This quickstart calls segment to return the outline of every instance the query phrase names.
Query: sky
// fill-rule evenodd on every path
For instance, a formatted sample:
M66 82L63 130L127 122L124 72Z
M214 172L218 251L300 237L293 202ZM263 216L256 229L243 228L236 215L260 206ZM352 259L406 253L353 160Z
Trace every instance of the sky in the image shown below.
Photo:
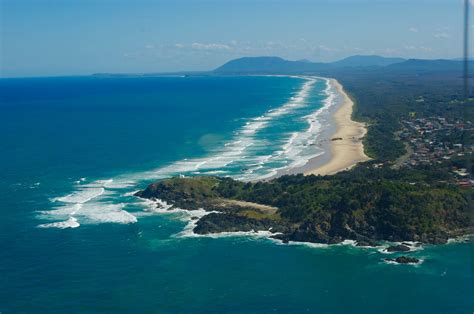
M196 71L213 69L232 59L245 56L279 56L290 60L333 61L352 55L376 55L426 59L455 58L462 56L462 42L463 0L238 0L0 0L0 77L83 75L95 73L146 73L176 71ZM470 30L474 35L474 27L471 23Z

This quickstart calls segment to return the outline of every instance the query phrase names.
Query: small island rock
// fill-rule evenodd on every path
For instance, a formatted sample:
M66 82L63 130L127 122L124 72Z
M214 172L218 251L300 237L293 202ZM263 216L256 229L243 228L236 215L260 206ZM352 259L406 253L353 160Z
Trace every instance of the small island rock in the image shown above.
M402 245L396 245L388 247L385 251L388 252L406 252L410 251L410 247L406 245L400 244Z
M387 258L384 260L388 261L395 262L399 264L417 264L421 261L419 259L412 257L405 256L401 256L394 259Z

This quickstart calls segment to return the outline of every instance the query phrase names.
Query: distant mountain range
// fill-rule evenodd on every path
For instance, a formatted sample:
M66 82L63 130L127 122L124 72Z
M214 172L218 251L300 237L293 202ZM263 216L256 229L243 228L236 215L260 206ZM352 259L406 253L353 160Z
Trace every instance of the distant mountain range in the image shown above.
M244 74L259 73L278 74L299 73L325 73L344 70L366 70L375 69L384 70L384 69L396 72L414 72L418 71L425 72L433 72L460 71L463 63L459 60L432 60L391 58L373 55L368 56L356 55L335 62L327 63L321 63L311 62L307 60L291 61L283 59L279 57L245 57L232 60L214 70L213 73L218 74ZM474 61L470 61L471 66Z
M382 66L386 66L399 63L406 61L406 59L394 57L385 57L374 55L367 55L369 56L361 55L351 56L346 58L339 61L334 62L330 63L331 66L338 67L351 67Z
M277 57L242 57L244 58L235 59L228 62L213 71L216 73L230 73L255 72L278 73L296 72L315 71L328 68L330 64L308 62L307 60L299 61L290 61Z
M272 56L250 57L245 57L232 60L211 71L185 71L179 72L130 74L108 73L98 73L93 75L98 76L178 76L213 75L236 75L259 74L302 74L327 76L331 76L342 73L351 75L357 73L365 72L370 73L389 73L395 75L406 75L437 74L442 76L449 72L461 76L463 63L461 59L457 59L447 60L443 59L435 60L413 59L407 59L391 57L385 57L374 55L354 55L338 61L327 63L317 62L313 62L306 60L289 61L279 57ZM469 64L472 73L474 61L470 59Z

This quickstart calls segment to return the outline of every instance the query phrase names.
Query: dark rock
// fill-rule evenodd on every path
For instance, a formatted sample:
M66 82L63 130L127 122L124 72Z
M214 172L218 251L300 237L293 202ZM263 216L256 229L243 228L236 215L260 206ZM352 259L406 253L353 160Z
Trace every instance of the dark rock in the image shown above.
M193 231L199 234L203 234L227 232L236 232L241 231L245 232L254 231L254 232L268 230L274 225L274 221L265 219L255 219L241 216L231 213L212 213L203 217L197 221L196 226Z
M271 228L271 232L276 233L288 233L290 229L287 224L283 223L279 222L281 223L275 223Z
M384 259L387 261L390 261L395 262L401 264L416 264L420 262L420 260L416 258L412 257L405 256L401 256L394 259L388 258Z
M322 243L325 244L336 244L342 242L343 238L340 236L329 236L323 226L316 225L309 222L307 222L295 228L289 228L288 226L284 226L284 228L273 228L272 231L277 232L282 232L282 234L278 234L271 237L273 238L281 240L285 243L288 243L289 241L298 242Z
M406 252L410 251L410 247L406 245L400 244L402 245L399 245L391 246L384 250L387 252Z
M438 233L426 234L421 234L420 239L421 242L435 244L443 244L447 243L449 236L448 234L441 232L436 232Z
M333 237L329 239L328 244L337 244L343 242L344 239L342 237L336 236L337 237Z
M402 242L402 245L411 246L418 247L422 246L422 243L418 242L412 243Z
M376 247L378 245L377 242L369 240L359 240L356 242L356 246L363 247Z

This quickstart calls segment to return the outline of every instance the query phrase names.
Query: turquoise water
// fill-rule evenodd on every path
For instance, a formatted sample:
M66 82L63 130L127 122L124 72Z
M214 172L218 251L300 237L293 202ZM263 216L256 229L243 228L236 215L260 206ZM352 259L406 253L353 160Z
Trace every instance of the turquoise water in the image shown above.
M250 180L271 176L279 168L300 166L311 157L324 153L318 145L320 130L327 126L326 111L337 99L324 80L281 77L85 78L0 79L0 174L0 313L100 312L170 312L193 313L224 312L272 312L289 313L312 312L347 313L471 313L474 308L472 266L472 247L463 243L426 247L413 254L425 260L420 266L392 265L381 262L386 255L374 249L358 249L348 245L317 247L302 245L285 245L257 236L195 237L189 232L189 214L181 212L164 213L129 195L152 180L173 175L215 174Z

